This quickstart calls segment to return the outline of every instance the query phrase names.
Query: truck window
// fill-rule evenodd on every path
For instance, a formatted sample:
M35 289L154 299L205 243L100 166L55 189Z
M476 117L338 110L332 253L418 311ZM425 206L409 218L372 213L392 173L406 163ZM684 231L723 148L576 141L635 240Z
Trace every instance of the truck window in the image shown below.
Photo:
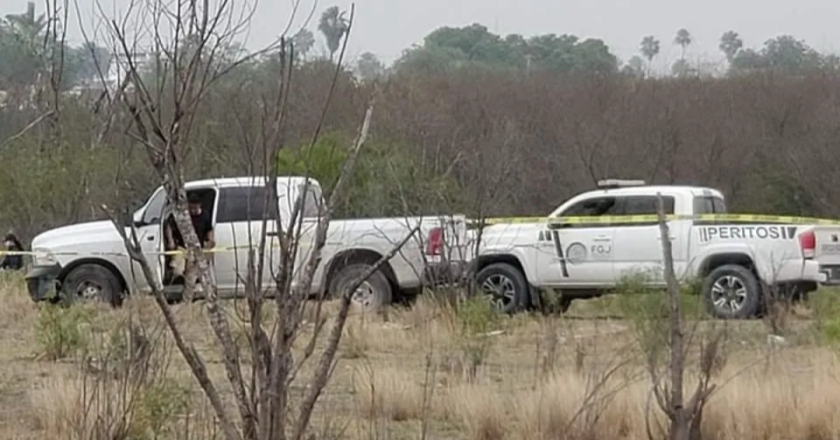
M161 188L153 194L142 217L142 221L144 225L153 225L161 222L162 215L166 200L166 192Z
M271 198L268 212L266 213L265 209L266 191L265 187L233 187L229 188L221 188L220 195L219 206L217 216L217 223L226 223L256 221L260 221L265 218L269 219L273 219L273 214L277 213L277 206L275 198Z
M657 196L627 196L622 198L624 203L623 215L658 215L658 203ZM671 196L662 196L663 200L665 215L674 214L675 199Z
M318 217L320 212L321 197L317 188L310 186L307 190L303 199L304 204L301 211L302 218ZM298 187L299 191L303 191L304 185ZM300 197L296 203L300 203Z
M571 217L582 216L586 217L593 216L618 215L618 208L620 207L615 197L600 197L579 201L559 215L562 217Z
M700 215L703 214L723 214L727 213L725 202L722 198L711 196L700 196L698 197L694 197L693 204L694 214Z

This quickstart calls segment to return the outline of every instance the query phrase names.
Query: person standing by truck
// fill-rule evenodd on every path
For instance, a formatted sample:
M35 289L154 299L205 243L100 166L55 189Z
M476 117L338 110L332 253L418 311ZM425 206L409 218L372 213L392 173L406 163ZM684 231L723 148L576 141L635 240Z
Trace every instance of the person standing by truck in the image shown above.
M211 216L202 209L201 196L195 193L190 193L188 196L188 209L194 229L199 240L199 244L203 249L207 249L215 247L215 239L213 226ZM181 233L178 228L173 214L170 214L165 224L165 246L168 251L186 249L185 241ZM172 269L174 279L183 282L183 278L186 268L186 260L184 252L171 256L169 267Z
M9 271L15 271L20 270L24 267L23 260L23 255L19 254L5 254L0 262L0 270ZM24 248L18 238L12 232L8 232L4 238L4 246L6 251L11 252L23 252Z

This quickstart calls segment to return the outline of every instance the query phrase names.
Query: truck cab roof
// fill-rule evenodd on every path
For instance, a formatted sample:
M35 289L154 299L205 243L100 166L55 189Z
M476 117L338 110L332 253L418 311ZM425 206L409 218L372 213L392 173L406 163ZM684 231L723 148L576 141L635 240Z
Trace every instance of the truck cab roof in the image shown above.
M210 187L243 187L264 186L266 181L266 176L242 176L238 177L230 177L206 179L185 182L185 189L203 188ZM302 176L278 176L278 184L287 186L302 185L306 182L306 177ZM310 185L318 186L318 182L314 178L309 178Z
M548 217L557 217L562 216L564 212L567 212L568 208L582 201L599 197L607 197L654 196L658 193L684 200L681 206L683 207L679 213L688 214L693 213L693 205L691 201L696 197L706 197L724 199L724 197L720 191L707 187L680 185L635 185L625 187L596 189L581 193L565 201L552 212Z
M720 191L707 187L680 185L641 185L626 187L601 189L597 189L582 193L576 197L596 195L610 195L619 196L642 195L654 195L658 192L667 193L678 193L683 192L695 196L710 196L724 198Z

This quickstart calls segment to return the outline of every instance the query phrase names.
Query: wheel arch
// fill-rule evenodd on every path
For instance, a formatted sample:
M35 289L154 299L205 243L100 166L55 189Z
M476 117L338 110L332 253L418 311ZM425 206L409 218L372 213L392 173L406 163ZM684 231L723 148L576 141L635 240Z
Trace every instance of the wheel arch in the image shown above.
M476 264L474 270L476 275L484 268L492 264L501 263L505 263L515 267L520 271L521 271L526 280L530 285L530 279L524 265L522 264L521 260L517 255L511 254L491 254L487 255L483 255L477 258Z
M697 275L701 277L707 276L716 268L726 265L739 265L749 269L757 276L755 262L752 256L745 252L741 251L732 251L712 254L705 257L699 266Z
M57 277L57 279L62 285L68 275L77 268L86 265L97 265L103 267L111 272L116 277L120 284L120 287L126 292L130 292L126 279L118 268L112 263L104 259L91 257L89 258L83 258L75 260L62 268Z
M330 284L341 269L353 264L357 264L361 263L373 265L384 257L382 254L376 251L365 248L355 248L342 251L333 256L328 262L324 272L321 291L328 291ZM387 260L380 267L383 273L395 292L399 290L399 284L393 268Z

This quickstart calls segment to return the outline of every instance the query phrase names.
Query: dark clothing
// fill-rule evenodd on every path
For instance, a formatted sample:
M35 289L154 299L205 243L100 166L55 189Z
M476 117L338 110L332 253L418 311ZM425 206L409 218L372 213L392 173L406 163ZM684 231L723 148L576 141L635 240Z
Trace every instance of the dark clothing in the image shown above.
M4 255L0 252L0 270L19 270L23 269L24 263L22 255ZM19 252L24 251L24 247L14 234L10 233L4 237L4 243L11 243L8 247L7 251L15 251Z
M0 270L21 270L23 267L23 255L5 255L0 264ZM20 251L20 249L8 249L11 251Z
M198 237L201 247L204 247L207 239L208 233L213 231L212 219L206 212L202 211L199 215L191 215L192 223ZM167 221L168 225L171 229L175 247L186 247L183 237L177 227L174 217L171 214Z

